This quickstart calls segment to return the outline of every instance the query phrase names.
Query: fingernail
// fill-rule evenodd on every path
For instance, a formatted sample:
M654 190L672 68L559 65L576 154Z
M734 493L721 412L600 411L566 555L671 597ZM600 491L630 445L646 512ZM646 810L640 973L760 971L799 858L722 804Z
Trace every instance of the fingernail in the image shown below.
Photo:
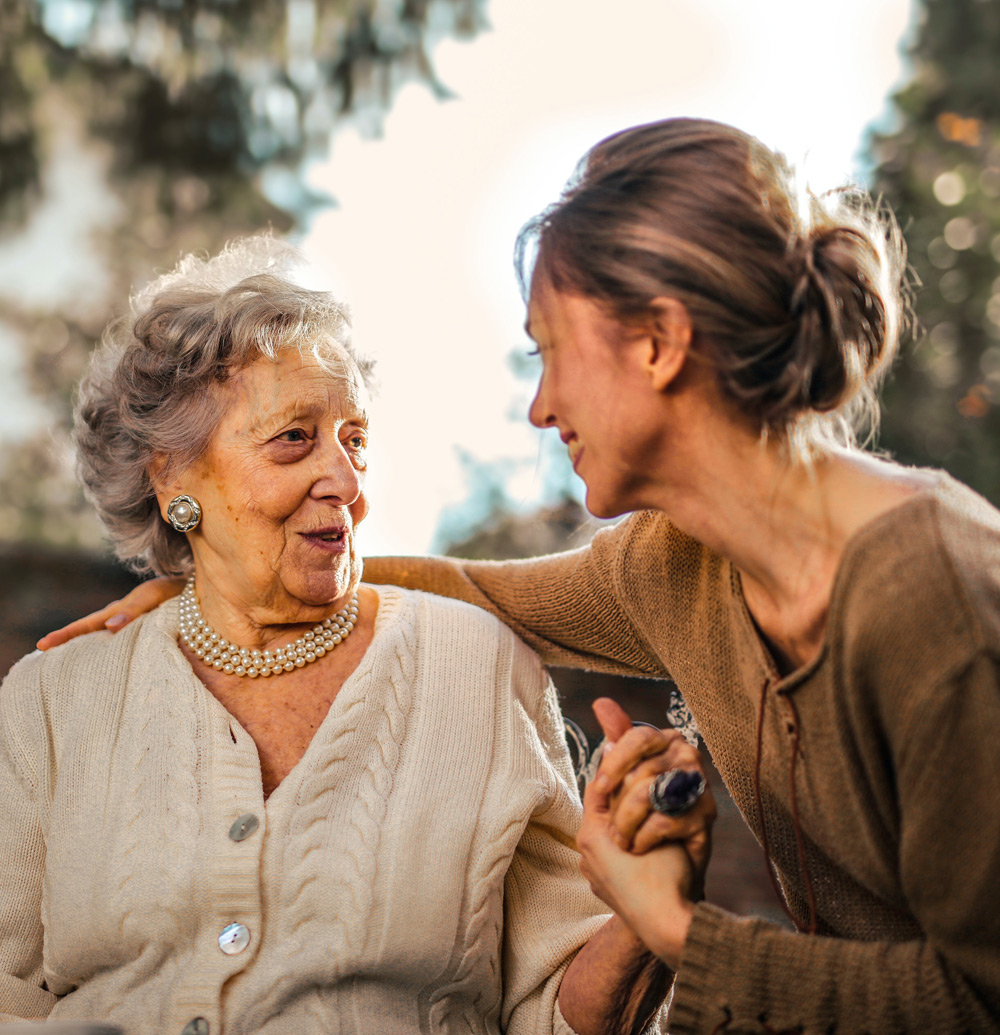
M112 631L116 631L129 622L129 616L121 613L113 616L105 622L105 627Z
M617 742L611 741L605 741L602 749L604 754L610 753L614 748Z
M609 788L610 781L606 775L600 775L595 778L594 785L595 791L599 793L605 793Z

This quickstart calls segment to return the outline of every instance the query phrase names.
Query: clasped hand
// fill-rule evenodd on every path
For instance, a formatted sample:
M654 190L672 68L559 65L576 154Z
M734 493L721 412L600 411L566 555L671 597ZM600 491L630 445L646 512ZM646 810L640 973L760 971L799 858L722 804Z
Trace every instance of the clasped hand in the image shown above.
M649 790L656 776L671 769L704 770L699 751L687 743L678 731L633 726L627 714L613 701L603 697L594 703L594 710L607 738L599 768L584 793L584 817L578 837L582 872L596 894L618 914L647 947L676 970L695 903L703 895L704 879L711 851L711 827L718 813L711 791L708 787L692 808L679 816L667 816L651 808Z

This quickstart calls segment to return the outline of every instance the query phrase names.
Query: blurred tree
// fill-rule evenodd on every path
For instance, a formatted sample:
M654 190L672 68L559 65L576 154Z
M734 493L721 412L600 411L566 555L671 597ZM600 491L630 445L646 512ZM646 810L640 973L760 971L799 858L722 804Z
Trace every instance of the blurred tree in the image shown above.
M31 291L0 275L0 345L23 352L30 389L51 416L49 437L32 433L0 453L0 539L97 546L101 536L72 479L68 438L71 387L83 372L88 354L110 314L155 269L171 266L180 254L195 250L215 251L230 237L270 226L281 233L302 225L325 199L308 193L303 164L328 152L334 126L347 116L366 133L375 133L398 85L417 79L445 97L428 57L432 42L446 35L471 36L483 26L485 0L0 0L0 270L18 264L18 246L49 236L48 254L70 253L71 276L58 277L56 269L31 269Z
M541 507L528 513L518 513L508 503L495 503L487 514L466 537L449 539L439 530L443 552L447 555L469 559L511 559L542 555L574 548L588 543L595 532L603 523L590 516L576 499L565 498L553 505Z
M910 262L920 281L914 305L923 332L898 363L886 391L881 443L903 462L943 467L1000 504L1000 200L1000 4L995 0L923 0L911 52L912 81L893 97L900 128L891 134L874 134L869 147L876 165L872 186L896 211L908 242Z

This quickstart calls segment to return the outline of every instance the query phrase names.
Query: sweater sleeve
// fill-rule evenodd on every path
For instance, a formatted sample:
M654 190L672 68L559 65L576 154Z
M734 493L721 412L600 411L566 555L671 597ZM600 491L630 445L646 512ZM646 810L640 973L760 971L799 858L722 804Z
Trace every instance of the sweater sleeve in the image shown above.
M31 765L32 745L43 734L30 711L40 712L41 691L37 680L31 677L39 672L38 664L23 663L14 669L0 688L0 1022L46 1018L57 1000L44 986L42 967L43 931L41 913L45 844L37 800L40 789L37 773Z
M365 559L365 580L377 583L390 583L463 600L489 611L510 627L539 654L545 664L583 668L615 674L664 678L668 675L651 649L642 641L624 608L618 586L624 556L636 516L598 532L590 545L574 551L515 561L476 561L437 557L379 557Z
M911 692L909 716L890 746L897 777L900 832L899 866L902 895L926 936L909 942L864 942L795 934L758 919L739 919L705 903L697 906L676 980L671 1018L674 1035L705 1031L748 1032L798 1031L804 1034L862 1030L888 1035L920 1031L951 1035L1000 1032L1000 774L994 738L983 733L1000 727L1000 675L998 661L984 652L950 676L946 684Z
M565 739L562 717L553 685L532 655L520 644L514 675L526 687L522 697L526 706L535 705L530 725L524 728L526 764L543 774L550 789L544 803L534 812L523 833L505 879L503 955L504 993L500 1028L509 1035L575 1035L560 1013L557 998L562 977L578 949L609 920L605 905L594 896L580 873L575 838L583 812ZM647 1028L647 1035L660 1032L655 1022Z

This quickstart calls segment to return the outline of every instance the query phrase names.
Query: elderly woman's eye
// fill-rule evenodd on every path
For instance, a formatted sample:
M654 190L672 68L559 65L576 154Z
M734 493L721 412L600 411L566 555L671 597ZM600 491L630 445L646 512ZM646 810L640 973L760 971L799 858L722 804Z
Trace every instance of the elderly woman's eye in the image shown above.
M297 428L286 431L277 436L277 440L293 443L301 443L307 441L306 433L302 429Z

